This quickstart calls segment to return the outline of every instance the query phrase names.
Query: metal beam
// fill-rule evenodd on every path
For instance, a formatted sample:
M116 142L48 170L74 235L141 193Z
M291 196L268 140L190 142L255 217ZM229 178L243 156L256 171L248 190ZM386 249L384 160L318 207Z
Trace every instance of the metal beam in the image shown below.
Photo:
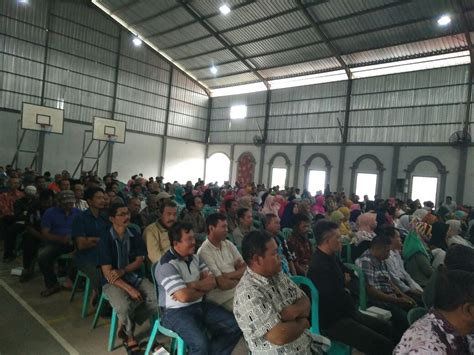
M164 172L166 156L166 149L168 132L169 120L170 110L171 98L173 78L174 71L174 67L172 65L170 71L168 87L167 99L165 115L164 130L164 135L162 139L161 156L159 176L163 176Z
M322 25L348 19L358 16L398 6L413 0L402 0L400 1L356 12L346 15L323 21L318 24ZM254 20L240 25L227 28L218 32L219 34L223 34L256 24L258 24L283 16L299 11L300 7L296 7L281 12ZM233 47L239 46L256 42L266 39L277 37L281 35L311 28L311 25L305 25L300 27L259 38L256 40L250 40L234 44ZM178 47L211 37L212 36L206 35L194 39L190 41L183 42L167 47L162 48L162 50L172 49ZM324 1L321 1L304 4L304 7L309 8L328 2L328 0ZM148 37L152 37L160 34L158 33Z
M337 183L336 192L340 192L344 189L343 184L343 178L345 174L346 176L346 172L344 169L345 161L346 145L344 144L340 146L340 153L338 165L337 179ZM330 180L329 183L330 185Z
M263 132L263 144L266 144L268 136L268 128L269 124L270 112L271 100L272 92L271 90L267 90L266 96L265 107L264 125Z
M372 12L376 12L388 8L406 3L408 1L403 1L398 3L393 3L366 10L353 13L349 15L338 17L331 19L317 22L318 26L321 26L340 21L367 14ZM249 44L258 42L269 39L275 38L286 34L308 29L312 28L312 24L309 24L288 30L252 40L236 43L231 46L238 47ZM223 34L264 21L290 13L295 12L300 10L300 7L296 7L290 11L280 13L261 19L220 31L219 34ZM211 37L209 36L203 36L168 47L162 48L162 50L172 49L178 47L193 43ZM193 58L199 56L211 54L219 51L223 49L215 49L199 53L191 56L176 58L176 61ZM384 26L378 29L373 29L369 31L375 31L406 25L406 23L396 24L388 26ZM347 38L352 36L366 33L368 31L362 31L357 33L348 35L331 38L331 40ZM308 4L303 4L303 7L307 9L315 5L308 6ZM418 19L409 21L408 23L422 21ZM313 44L322 43L325 41L318 41ZM421 20L426 20L426 17Z
M159 13L150 15L138 21L130 23L129 26L130 27L132 28L143 24L153 19L157 18L175 10L181 7L179 6L181 5L175 5ZM167 33L168 32L164 31L163 34Z
M188 26L198 23L196 20L192 20L164 31L151 34L146 38L148 38L160 36L176 31ZM134 27L142 24L145 22L157 17L163 16L165 14L182 6L178 5L158 14L152 15L129 26ZM256 0L247 0L243 2L232 6L230 9L235 10L240 8L256 2ZM214 17L221 15L220 10L215 12L201 17L204 21ZM210 38L213 36L207 34L205 38ZM170 48L161 48L163 50Z
M434 20L438 17L425 17L420 19L412 20L388 26L383 26L369 30L352 33L348 35L338 36L330 38L330 41L335 41L349 38L361 35L371 34L376 32L394 28L401 27L429 20ZM364 49L363 51L368 51L376 49L382 49L404 44L415 43L426 39L419 39L410 41L399 44L391 44L384 46L375 46ZM206 55L223 50L221 49L217 49L210 51L204 52L194 55L175 59L178 61L195 58L204 55ZM237 60L228 60L226 61L213 63L216 67L222 65L238 62ZM271 52L261 54L243 57L246 59L250 59L266 55L273 54ZM291 63L268 67L260 67L259 70L268 69L293 64L294 62ZM332 58L330 57L314 57L313 59L296 62L298 63L302 63L313 60ZM188 72L207 68L202 66L200 67L191 67L187 68ZM367 64L374 64L394 61L400 59L394 59L393 60L375 61ZM347 55L361 52L360 50L353 52L341 52L341 55ZM435 36L427 39L434 39L448 36L445 33L439 36ZM324 41L317 41L307 44L310 45L314 45L324 43ZM256 40L250 41L244 44L252 43L256 43L264 39L260 38ZM279 36L281 34L274 34L276 35L267 36L267 38L274 38ZM319 26L324 25L326 22L318 22ZM236 47L243 45L242 43L232 45ZM436 51L436 54L445 53L442 51ZM293 48L287 48L288 52ZM418 54L413 56L419 58ZM311 26L307 26L309 29ZM451 52L449 50L445 52Z
M45 106L45 94L46 82L47 70L49 54L49 48L51 20L51 16L52 0L48 0L47 3L46 31L45 39L44 54L44 61L42 78L41 99L41 106ZM45 138L46 132L40 130L37 150L37 154L35 156L34 161L36 161L36 169L38 173L42 174L45 142Z
M118 44L116 52L116 58L114 78L114 88L112 100L111 119L114 119L115 114L117 97L118 87L118 81L120 66L121 48L122 30L120 25L118 25L119 34L118 37ZM113 152L114 144L108 144L107 147L106 171L106 173L111 173L112 171Z
M459 16L461 25L463 30L466 42L468 43L470 56L469 75L468 79L469 83L466 98L466 107L465 116L463 124L463 131L468 134L470 130L471 101L473 80L474 78L474 50L466 16L460 0L455 0L453 4ZM459 158L458 175L456 193L456 201L459 203L463 203L464 194L466 177L466 170L468 155L468 147L463 145L460 149Z
M208 110L206 127L205 142L206 146L205 148L204 169L204 174L203 179L204 181L206 177L207 167L207 163L209 148L209 143L210 131L211 121L212 101L212 97L209 97L208 104Z
M401 146L394 146L393 149L392 163L391 170L390 191L390 196L396 197L396 184L398 176L399 162Z
M207 22L201 18L200 14L186 2L183 0L178 0L185 10L194 18L210 33L227 49L247 67L251 70L253 74L257 76L264 84L269 89L269 85L265 78L262 77L255 68L255 65L249 61L243 59L241 54L236 51L235 49L231 48L229 42L225 38L218 34L214 28Z
M117 15L117 13L121 12L128 9L141 1L142 0L132 0L128 3L126 3L120 6L113 10L111 10L111 14L116 15Z
M347 84L346 97L346 102L344 118L344 125L343 129L342 142L343 144L347 144L348 140L350 115L351 110L350 108L351 104L352 90L352 83L353 81L350 77Z
M299 172L300 166L301 155L302 145L300 144L299 143L296 147L295 163L294 170L294 174L293 185L294 187L298 187ZM306 188L304 185L303 188L301 190L302 193L305 188Z

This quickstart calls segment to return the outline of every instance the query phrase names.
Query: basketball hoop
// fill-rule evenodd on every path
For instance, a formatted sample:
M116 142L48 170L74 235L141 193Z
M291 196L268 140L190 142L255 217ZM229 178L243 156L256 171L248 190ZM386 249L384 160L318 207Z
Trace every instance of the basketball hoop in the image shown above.
M41 124L40 122L41 131L45 132L47 134L51 133L52 129L52 125L50 124Z
M111 134L106 134L107 138L107 141L112 144L114 144L115 143L117 139L117 135Z

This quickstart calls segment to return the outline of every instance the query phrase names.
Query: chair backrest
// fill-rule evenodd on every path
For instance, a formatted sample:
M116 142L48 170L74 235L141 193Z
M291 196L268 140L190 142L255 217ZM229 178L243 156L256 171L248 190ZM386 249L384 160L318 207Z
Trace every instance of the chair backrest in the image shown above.
M422 307L417 307L412 309L408 312L407 317L408 323L411 325L416 321L422 317L426 314L427 314L428 310Z
M311 297L311 326L310 331L314 334L320 334L319 325L319 295L318 291L311 280L309 278L301 276L290 276L291 280L298 285L304 285L308 287L310 291Z
M154 263L153 263L151 267L151 275L153 282L156 294L157 303L158 301L159 303L159 295L158 284L156 280L155 273L157 265L158 267L159 261L158 261Z
M366 310L367 308L367 294L366 287L365 276L361 268L354 264L347 263L343 264L349 269L355 272L358 278L359 282L359 309L362 310Z
M283 235L285 240L289 240L288 239L291 235L293 231L292 228L283 228L281 232L282 232Z

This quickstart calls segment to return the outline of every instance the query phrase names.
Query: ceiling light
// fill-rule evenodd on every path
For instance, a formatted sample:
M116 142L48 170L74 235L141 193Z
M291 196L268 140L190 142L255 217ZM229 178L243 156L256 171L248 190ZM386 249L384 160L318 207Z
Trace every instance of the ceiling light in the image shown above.
M223 5L219 8L220 12L224 15L228 15L226 14L230 13L231 10L228 5Z
M218 70L215 66L212 66L210 69L211 73L213 74L217 74Z
M440 17L437 21L438 25L443 26L444 26L448 25L451 21L451 20L450 16L446 15L444 15Z
M18 0L18 3L22 5L28 5L29 4L29 0Z
M140 38L136 37L133 40L133 44L136 46L141 46L142 44L142 40Z

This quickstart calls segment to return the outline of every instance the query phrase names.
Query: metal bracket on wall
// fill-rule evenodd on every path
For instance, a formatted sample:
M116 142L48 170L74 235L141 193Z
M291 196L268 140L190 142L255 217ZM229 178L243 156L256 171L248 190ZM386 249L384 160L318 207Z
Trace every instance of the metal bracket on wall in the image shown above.
M33 158L29 166L31 170L34 166L35 171L37 167L38 156L40 148L40 144L39 140L37 145L36 150L31 150L21 149L27 130L22 130L22 132L17 144L15 153L11 163L11 164L16 170L18 167L18 162L20 153L27 153L34 154ZM17 125L20 126L20 120Z
M87 152L88 153L94 141L92 137L92 130L85 130L83 138L83 148L81 157L72 175L74 177L80 168L81 174L84 169L84 163L85 159L91 159L95 161L90 171L94 171L94 169L98 169L99 165L99 161L106 149L109 145L109 142L98 141L97 150L97 156L87 156ZM91 135L86 147L87 135L89 134ZM102 146L101 148L102 143L106 143Z

